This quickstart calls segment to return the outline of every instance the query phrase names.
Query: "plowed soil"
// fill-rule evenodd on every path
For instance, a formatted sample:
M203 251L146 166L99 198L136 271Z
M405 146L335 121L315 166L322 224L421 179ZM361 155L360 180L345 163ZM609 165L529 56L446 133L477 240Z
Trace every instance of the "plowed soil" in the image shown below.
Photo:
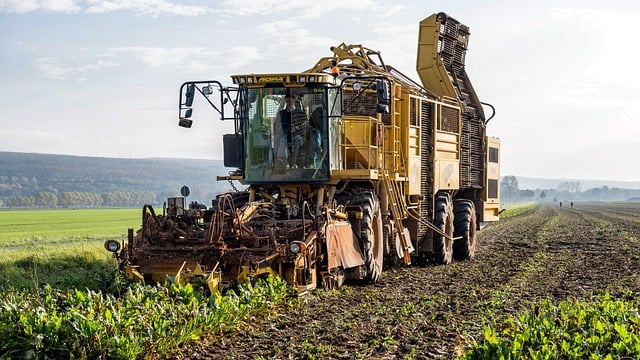
M573 208L546 205L488 226L480 232L475 259L446 266L431 265L385 270L379 283L365 286L349 285L335 291L318 291L300 300L301 304L271 317L252 321L238 333L227 334L208 345L190 348L186 359L403 359L454 358L463 348L465 343L481 336L483 325L499 324L506 317L529 308L535 303L547 297L557 301L569 298L584 299L609 291L613 296L627 290L640 291L640 203L576 203Z

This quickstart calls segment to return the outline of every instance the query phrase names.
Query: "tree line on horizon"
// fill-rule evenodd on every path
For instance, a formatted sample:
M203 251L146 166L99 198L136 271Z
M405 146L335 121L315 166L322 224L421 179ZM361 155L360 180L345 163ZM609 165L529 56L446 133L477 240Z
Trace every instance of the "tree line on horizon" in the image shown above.
M113 191L102 193L75 191L57 193L50 191L40 191L33 195L22 195L0 198L0 208L80 208L85 207L89 208L104 207L140 207L146 204L162 204L168 197L180 195L173 193L165 193L157 194L151 191ZM516 176L504 176L501 180L501 198L503 202L537 201L592 200L600 201L605 200L609 201L640 200L640 190L634 189L628 189L610 188L606 186L580 191L580 182L563 182L555 189L519 189ZM215 194L196 190L192 197L200 201L214 198Z
M101 194L89 192L66 192L58 194L51 192L40 192L34 195L14 196L4 200L0 199L0 207L13 208L76 208L85 207L89 208L104 207L139 207L145 204L156 204L160 202L155 193L147 191L118 191Z
M227 182L217 182L215 176L226 174L230 169L224 167L221 160L165 159L122 159L43 154L0 152L0 208L63 208L86 207L140 207L147 203L156 205L161 204L169 197L180 196L180 188L187 184L191 189L190 198L205 204L221 192L232 191L233 187ZM519 189L517 176L503 176L501 180L501 198L503 202L569 200L585 200L622 201L640 197L640 189L623 189L605 186L582 191L580 182L570 181L562 183L553 189Z
M582 191L580 181L569 181L561 182L555 189L520 189L518 183L517 176L502 176L500 187L501 201L509 203L527 201L585 201L627 201L631 200L640 201L640 189L626 189L606 186L592 188Z
M156 205L161 204L169 197L180 196L180 188L184 185L190 186L191 192L189 198L201 202L208 202L218 194L232 189L228 182L219 182L215 180L216 175L225 175L229 170L218 160L169 159L121 159L43 154L0 152L0 207L9 208L63 208L86 207L140 207L147 203Z

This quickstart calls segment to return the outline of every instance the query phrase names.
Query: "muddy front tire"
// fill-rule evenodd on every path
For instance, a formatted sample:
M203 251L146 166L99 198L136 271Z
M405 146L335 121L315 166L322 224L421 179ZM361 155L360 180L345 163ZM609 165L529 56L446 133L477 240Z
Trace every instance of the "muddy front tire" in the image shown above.
M362 193L362 201L363 217L361 223L360 236L367 274L364 280L374 283L379 281L383 268L384 246L382 219L379 200L373 192L367 191Z
M435 262L438 264L448 264L452 263L453 245L453 206L450 194L441 194L437 196L434 206L434 225L447 236L444 236L434 231L433 234L433 249Z
M477 236L476 231L477 222L476 221L476 213L474 204L471 200L461 199L454 200L454 237L459 239L455 240L453 244L453 256L455 260L459 261L472 259L475 255L476 239Z

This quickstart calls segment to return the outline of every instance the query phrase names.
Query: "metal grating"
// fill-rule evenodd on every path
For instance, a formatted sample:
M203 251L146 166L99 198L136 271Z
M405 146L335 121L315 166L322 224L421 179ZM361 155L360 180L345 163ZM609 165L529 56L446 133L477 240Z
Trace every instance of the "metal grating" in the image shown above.
M463 103L462 110L462 122L460 164L460 188L482 188L484 175L484 116L481 105L474 93L465 70L465 59L469 36L469 28L453 19L446 17L440 28L440 56L451 78L459 100Z
M439 130L457 133L459 132L459 125L458 110L454 108L444 107L444 105L441 109L441 117L439 126Z
M414 126L418 125L418 119L417 108L416 106L419 99L415 98L410 98L409 115L409 125Z
M421 101L420 107L421 111L421 160L422 171L421 176L421 194L423 199L420 203L419 215L423 219L432 219L432 206L433 190L432 177L433 171L431 159L431 146L430 139L432 139L432 115L433 104L426 101ZM421 222L418 222L417 233L417 238L422 239L425 234L430 234L429 228Z
M484 146L483 142L484 134L484 124L476 117L471 117L465 113L462 117L461 151L460 172L461 188L478 188L483 186L483 181L484 175L483 171L484 167Z
M362 92L358 97L358 92L352 91L343 91L343 100L345 115L376 116L376 111L377 97L375 93L367 92Z
M343 92L343 98L344 114L348 116L351 115L377 117L376 106L378 102L377 93L372 91L364 91L358 92L347 90ZM382 119L385 124L390 124L390 114L382 114Z

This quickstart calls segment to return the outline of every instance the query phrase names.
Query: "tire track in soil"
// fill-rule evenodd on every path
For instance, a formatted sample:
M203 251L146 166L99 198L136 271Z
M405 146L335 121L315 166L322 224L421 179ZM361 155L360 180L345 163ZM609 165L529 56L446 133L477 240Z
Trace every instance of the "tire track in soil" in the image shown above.
M352 285L330 292L319 291L300 300L300 305L265 319L256 319L235 334L227 334L210 345L191 348L186 359L340 359L453 358L463 342L481 336L483 325L500 323L506 317L530 307L545 296L559 301L571 297L582 299L609 290L615 295L627 289L640 291L639 269L640 251L637 246L629 246L627 237L615 229L620 225L615 218L605 220L589 212L571 211L548 206L539 206L532 210L489 226L480 232L476 257L471 261L442 266L414 267L386 270L378 284L362 286Z

